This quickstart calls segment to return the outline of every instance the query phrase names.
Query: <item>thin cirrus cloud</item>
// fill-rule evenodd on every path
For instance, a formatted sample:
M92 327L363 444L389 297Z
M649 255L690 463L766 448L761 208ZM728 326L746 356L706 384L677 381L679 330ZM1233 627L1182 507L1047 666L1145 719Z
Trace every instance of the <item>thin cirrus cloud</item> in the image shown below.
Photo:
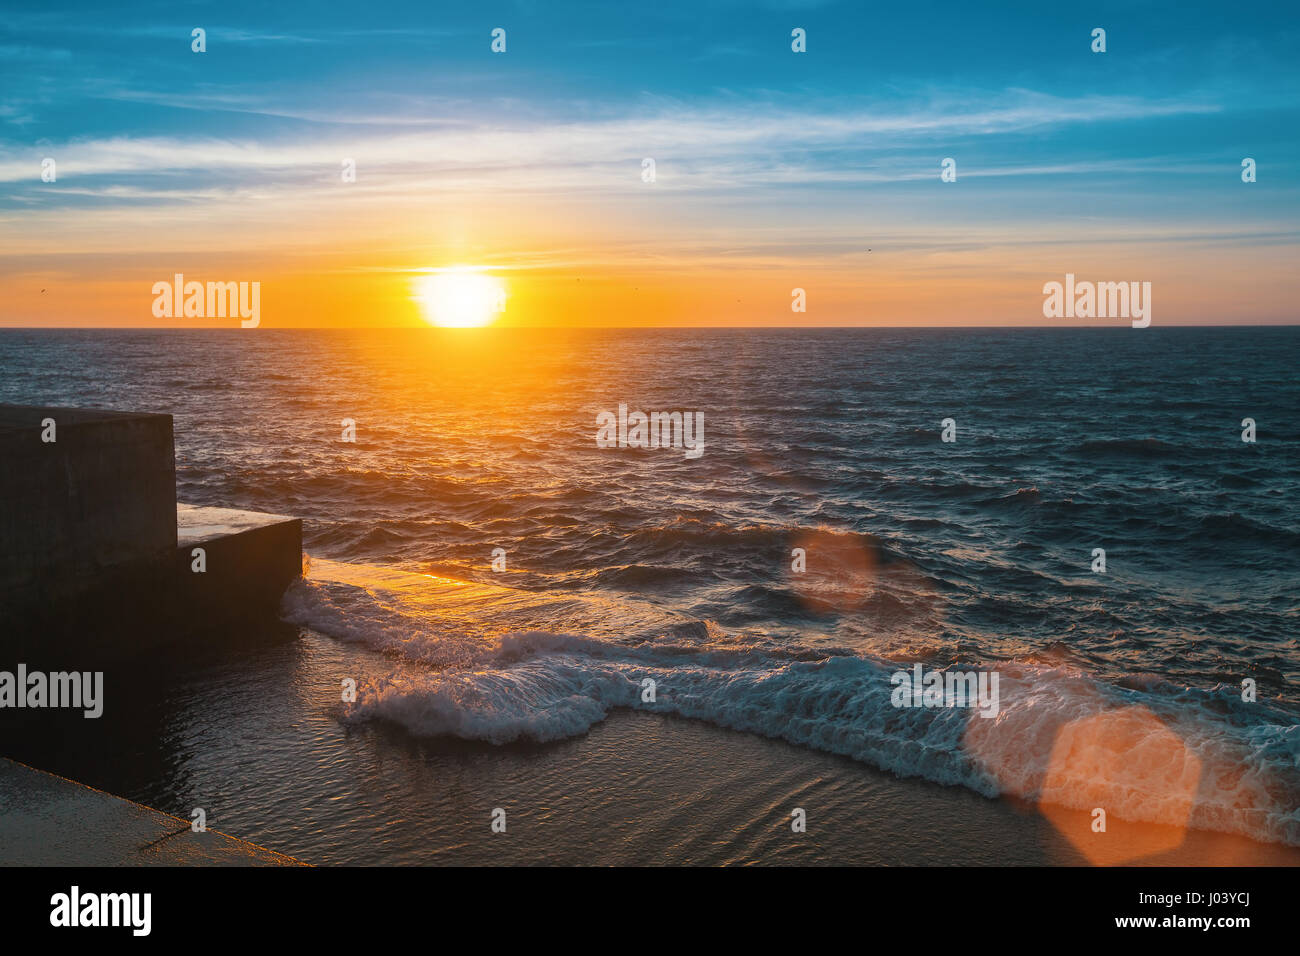
M1146 101L1131 97L1086 97L1073 100L1014 90L1002 96L1003 104L972 110L929 109L890 113L876 110L847 113L822 113L786 108L741 112L684 106L643 116L621 116L603 121L539 122L497 127L488 122L475 129L453 122L449 128L281 142L206 137L115 137L44 145L41 150L58 156L66 175L89 176L157 171L238 170L249 173L334 167L342 156L353 157L373 170L401 167L503 169L540 168L535 186L568 186L559 172L565 168L588 169L603 162L621 162L643 154L698 163L704 159L720 163L739 157L754 158L757 149L778 157L794 150L805 155L806 175L818 175L817 154L841 149L882 150L886 136L891 150L919 137L980 137L1057 128L1064 125L1210 113L1219 109L1214 103ZM34 150L0 148L0 183L31 180ZM729 176L744 166L727 165ZM751 168L764 168L767 163L750 163Z

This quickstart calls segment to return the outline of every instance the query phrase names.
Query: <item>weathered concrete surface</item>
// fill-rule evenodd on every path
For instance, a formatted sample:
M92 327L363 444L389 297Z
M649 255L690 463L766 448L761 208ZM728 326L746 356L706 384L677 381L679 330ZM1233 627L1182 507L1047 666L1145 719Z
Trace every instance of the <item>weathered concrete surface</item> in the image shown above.
M182 600L192 613L209 613L247 617L274 616L285 589L302 574L302 524L300 519L241 510L177 504L177 550ZM204 549L205 572L194 572L195 548Z
M34 594L43 600L58 600L93 583L105 568L168 559L176 541L175 473L171 416L84 409L0 405L0 593L20 598ZM42 442L43 420L55 422L54 442Z
M212 830L202 833L191 832L190 822L10 760L0 758L0 866L75 866L304 865L293 858Z

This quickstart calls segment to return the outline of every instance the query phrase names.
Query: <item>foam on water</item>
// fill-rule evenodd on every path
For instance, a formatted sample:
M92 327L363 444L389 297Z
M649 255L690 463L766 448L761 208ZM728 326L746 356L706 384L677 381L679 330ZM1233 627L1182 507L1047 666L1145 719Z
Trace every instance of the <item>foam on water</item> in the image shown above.
M1120 685L1096 679L1075 668L1014 660L1000 664L1000 712L992 719L963 708L895 708L889 675L908 665L857 653L742 636L632 600L551 596L383 568L316 560L309 579L294 587L285 598L285 619L343 640L358 642L389 657L391 672L365 682L345 720L391 720L414 733L502 744L519 740L554 741L583 733L615 708L637 708L681 715L842 755L894 773L967 788L991 797L1003 794L1085 810L1099 806L1124 819L1222 831L1300 846L1300 728L1267 703L1244 705L1234 687L1193 690L1140 674ZM642 680L656 681L656 701L642 701Z

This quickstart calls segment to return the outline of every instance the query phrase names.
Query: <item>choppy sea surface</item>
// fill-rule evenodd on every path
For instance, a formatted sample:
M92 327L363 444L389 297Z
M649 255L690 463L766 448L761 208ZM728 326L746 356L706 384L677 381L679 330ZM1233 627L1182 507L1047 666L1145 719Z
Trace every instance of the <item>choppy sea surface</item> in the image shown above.
M332 653L365 650L357 702L330 710L342 730L379 723L419 740L457 738L478 749L578 738L619 708L674 714L835 754L897 775L1085 809L1101 805L1122 819L1179 824L1300 846L1300 588L1300 328L1153 328L1145 330L514 330L0 331L0 401L164 411L174 414L179 500L302 516L311 574L285 596L283 617ZM895 708L889 675L918 663L929 669L998 671L1001 706L992 720L964 708ZM597 415L628 410L702 412L704 451L597 447ZM325 770L307 762L278 771L308 778ZM1254 419L1258 440L1242 442L1245 418ZM954 420L956 441L943 442L943 419ZM1094 572L1095 549L1105 549L1105 573ZM355 442L344 440L343 419L355 421Z

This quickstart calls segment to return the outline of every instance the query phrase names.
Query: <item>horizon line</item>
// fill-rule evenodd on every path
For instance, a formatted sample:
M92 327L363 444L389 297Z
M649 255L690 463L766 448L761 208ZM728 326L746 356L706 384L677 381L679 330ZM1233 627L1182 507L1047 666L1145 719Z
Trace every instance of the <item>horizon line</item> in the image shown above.
M716 330L765 330L972 329L1032 330L1071 329L1106 331L1130 329L1129 325L1010 325L972 324L876 325L631 325L607 326L585 325L491 325L472 327L439 326L434 324L373 326L369 325L269 326L252 329L224 326L68 326L62 325L42 326L0 325L0 331L221 331L242 332L265 331L353 331L435 330L468 333L490 330L591 330L612 331L705 329ZM1165 323L1149 326L1138 331L1146 331L1152 328L1283 328L1300 326L1300 318L1294 321L1274 323L1231 323L1225 324Z

